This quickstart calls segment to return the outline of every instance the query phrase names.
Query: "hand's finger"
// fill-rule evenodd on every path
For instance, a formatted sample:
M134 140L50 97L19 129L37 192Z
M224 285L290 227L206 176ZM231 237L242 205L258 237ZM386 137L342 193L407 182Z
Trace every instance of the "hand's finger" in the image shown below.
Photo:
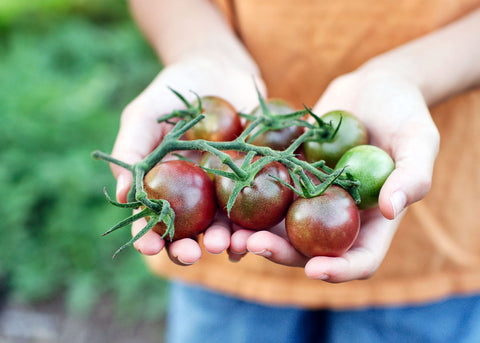
M253 234L248 238L247 245L247 249L248 251L257 255L265 257L270 260L277 263L290 266L298 266L303 267L307 261L309 259L300 253L285 239L269 231L260 231Z
M162 250L165 245L165 241L161 237L160 235L151 230L144 235L133 244L136 250L145 255L156 255ZM147 223L144 218L135 221L132 225L132 236L134 236L140 232L144 228Z
M386 218L391 219L396 218L404 208L421 199L427 194L430 189L434 164L439 148L439 134L434 124L428 118L418 124L408 125L398 135L392 153L395 163L395 169L386 181L382 188L379 198L379 206L382 213Z
M205 232L203 238L203 242L206 251L212 254L219 254L226 250L230 245L231 230L231 226L227 219L223 216L217 216L214 221L211 225Z
M394 220L387 220L380 214L378 208L364 212L362 215L363 224L358 237L353 247L342 256L338 257L327 257L321 256L310 259L305 266L305 273L310 278L336 283L359 279L365 279L371 277L376 271L382 262L391 242L399 222L401 216Z
M173 242L169 244L167 248L168 254L170 258L174 263L185 266L193 264L199 261L201 257L202 253L201 249L197 241L193 239L189 238L185 238Z
M230 248L229 246L228 252L230 261L234 262L238 262L241 258L247 254L247 241L250 236L256 232L254 231L243 229L237 227L231 237Z

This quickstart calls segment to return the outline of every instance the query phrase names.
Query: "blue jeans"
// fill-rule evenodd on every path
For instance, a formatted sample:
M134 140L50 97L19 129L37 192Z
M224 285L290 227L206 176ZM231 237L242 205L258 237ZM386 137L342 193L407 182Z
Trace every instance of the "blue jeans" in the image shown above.
M166 343L242 343L246 342L273 343L333 342L344 343L366 342L431 343L480 343L480 295L465 297L451 298L443 301L417 306L397 306L343 311L323 310L307 310L299 308L270 306L246 301L212 292L200 287L188 285L178 282L171 282L170 299L167 322Z

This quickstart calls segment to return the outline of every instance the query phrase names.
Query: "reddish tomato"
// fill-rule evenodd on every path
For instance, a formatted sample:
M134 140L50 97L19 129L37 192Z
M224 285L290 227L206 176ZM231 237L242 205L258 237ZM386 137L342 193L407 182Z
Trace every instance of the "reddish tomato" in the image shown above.
M185 138L188 140L202 139L210 141L232 141L240 135L243 129L241 122L240 117L234 107L228 102L220 97L212 96L206 96L201 98L202 111L201 113L206 117L185 133ZM198 106L198 102L191 105L193 106Z
M259 146L267 146L276 150L284 150L297 138L303 133L303 128L295 125L283 129L268 131L256 137L251 143L251 144ZM266 101L267 108L274 114L288 114L295 111L292 106L282 99L270 99ZM255 116L262 114L262 110L260 105L253 110L251 114ZM254 129L251 135L255 134L256 129Z
M333 168L337 162L346 151L355 146L369 143L368 142L368 134L366 129L362 122L352 114L346 111L332 111L323 115L321 119L327 123L331 122L334 127L336 127L341 119L342 119L340 127L335 136L331 141L322 142L308 141L303 144L304 154L308 162L315 162L320 160L324 160L328 166Z
M251 185L244 188L237 197L229 216L231 221L245 228L256 230L262 230L273 226L280 222L284 217L293 198L293 191L270 176L271 175L275 176L287 183L291 184L292 181L288 172L284 165L278 162L271 162L260 170L253 181ZM221 176L217 176L215 180L215 188L219 207L227 214L227 204L234 187L234 181L226 177ZM244 158L240 158L233 161L240 166ZM223 170L230 170L227 166Z
M350 195L345 190L338 186L332 185L322 195L311 198L300 198L294 201L287 212L285 224L288 237L292 245L303 254L309 257L320 256L340 256L346 252L352 245L358 235L360 227L360 220L359 211Z
M200 233L207 228L213 219L216 211L216 206L215 195L212 181L204 170L190 162L179 160L171 160L157 165L147 173L144 179L144 183L147 194L150 199L163 199L168 201L175 213L174 227L175 229L173 240L189 237L193 237ZM156 233L163 234L167 228L164 223L158 223L152 228Z

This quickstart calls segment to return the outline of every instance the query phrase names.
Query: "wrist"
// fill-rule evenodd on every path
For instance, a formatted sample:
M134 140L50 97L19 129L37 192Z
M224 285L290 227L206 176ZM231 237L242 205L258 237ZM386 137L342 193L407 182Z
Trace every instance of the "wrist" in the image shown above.
M426 103L429 105L435 102L436 100L433 95L425 76L411 60L398 58L392 54L385 54L373 58L361 66L355 71L362 79L367 80L389 79L398 81L409 84L413 87L418 89L424 98Z
M224 71L228 74L229 71L241 72L251 76L260 77L260 72L258 67L254 61L246 52L244 53L235 49L228 49L216 46L205 46L200 49L196 49L180 55L166 63L165 66L172 64L191 64L196 65L200 68L204 68L207 70L219 70Z
M133 17L159 57L165 66L179 63L192 58L213 60L219 63L243 70L250 74L259 75L258 68L249 54L220 12L210 0L198 0L194 1L186 0L129 0L131 10Z

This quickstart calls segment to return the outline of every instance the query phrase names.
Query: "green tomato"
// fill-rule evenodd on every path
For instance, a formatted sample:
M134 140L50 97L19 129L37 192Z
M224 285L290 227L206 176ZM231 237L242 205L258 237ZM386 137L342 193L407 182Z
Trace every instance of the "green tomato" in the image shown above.
M335 136L331 141L320 142L310 141L304 143L303 148L305 158L310 162L315 162L323 159L328 166L333 167L346 151L355 146L369 143L368 142L368 134L366 129L362 122L352 114L350 112L337 110L326 113L320 118L327 123L330 121L335 128L342 117L342 121L340 127Z
M345 168L354 178L361 183L358 189L361 200L357 205L359 209L367 209L372 208L378 205L378 199L380 191L384 183L395 167L394 161L384 150L372 145L360 145L348 150L340 159L336 165L335 169Z

